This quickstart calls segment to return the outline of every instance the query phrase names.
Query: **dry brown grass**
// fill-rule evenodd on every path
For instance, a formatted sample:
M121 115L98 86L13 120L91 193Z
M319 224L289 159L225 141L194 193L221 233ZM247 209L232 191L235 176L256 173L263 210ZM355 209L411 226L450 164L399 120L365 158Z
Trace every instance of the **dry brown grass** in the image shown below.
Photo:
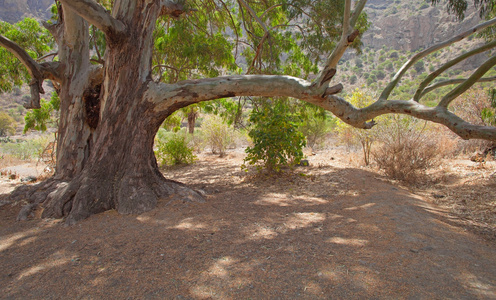
M7 167L20 165L26 163L26 160L22 160L17 157L14 156L9 154L2 154L0 157L0 169L6 168Z

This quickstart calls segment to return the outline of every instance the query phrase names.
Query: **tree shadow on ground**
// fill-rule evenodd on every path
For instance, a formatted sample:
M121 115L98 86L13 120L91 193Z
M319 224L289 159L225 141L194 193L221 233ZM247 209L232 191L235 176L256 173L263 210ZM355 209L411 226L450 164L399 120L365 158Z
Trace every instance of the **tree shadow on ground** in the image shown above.
M173 202L163 198L156 209L138 216L122 216L113 211L93 216L71 227L65 227L56 220L34 220L14 224L16 207L0 207L2 223L0 230L0 282L2 297L9 299L32 298L245 299L282 299L417 298L424 299L453 298L496 298L496 267L496 248L477 236L447 222L446 213L402 189L376 179L376 174L357 169L344 169L328 166L298 170L290 175L278 178L254 177L246 174L228 162L216 161L214 165L210 161L179 170L171 176L197 188L208 188L207 200L204 204Z

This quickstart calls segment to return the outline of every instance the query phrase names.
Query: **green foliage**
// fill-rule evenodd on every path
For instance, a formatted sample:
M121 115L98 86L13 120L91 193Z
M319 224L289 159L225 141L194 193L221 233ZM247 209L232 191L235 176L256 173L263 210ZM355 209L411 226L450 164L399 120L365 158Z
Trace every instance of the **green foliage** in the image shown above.
M157 158L161 163L161 165L167 165L190 164L195 161L196 157L193 153L193 149L188 146L188 135L185 131L181 131L165 135L163 131L159 131L156 141L156 148L155 154Z
M468 8L468 4L466 0L447 0L446 3L446 7L448 12L455 15L458 19L463 19L465 16L465 12ZM494 0L473 0L474 6L479 9L480 17L484 16L492 12L496 9ZM439 0L430 0L431 4L436 4L442 2Z
M300 124L299 130L303 133L306 138L308 147L314 148L321 146L324 142L325 138L332 130L336 125L336 119L329 116L325 114L315 114L307 118Z
M20 47L24 48L29 55L34 58L40 57L47 53L51 49L54 44L52 37L46 29L41 26L35 19L27 18L13 25L6 22L0 21L0 34L17 43ZM0 75L0 92L11 91L14 86L19 86L24 82L30 82L30 76L26 68L19 61L16 57L4 48L0 46Z
M158 20L157 29L154 34L155 38L154 64L161 66L155 69L156 73L163 81L171 83L181 80L190 79L193 74L212 77L219 76L223 69L233 71L237 69L232 51L234 45L221 32L226 26L216 18L216 32L209 31L209 26L211 25L209 15L205 8L201 8L195 15L195 24L188 18L178 20L174 20L168 17ZM225 15L225 22L227 22L229 16Z
M424 66L424 62L421 60L419 61L414 64L414 68L416 72L420 74L421 73L425 70Z
M0 136L4 136L11 135L15 134L15 130L16 124L15 120L8 114L2 111L0 113Z
M26 113L25 120L25 126L23 132L25 133L29 130L37 130L43 132L47 130L47 126L53 123L57 123L57 117L53 117L53 112L60 110L60 99L55 92L52 95L50 102L49 102L42 98L40 102L41 109L36 109L30 110Z
M201 125L201 129L206 143L210 148L214 154L219 154L220 157L224 156L229 145L233 143L235 138L234 131L223 121L221 117L215 115L211 115L206 117L203 121Z
M496 126L496 89L492 89L488 90L488 97L489 107L483 107L480 113L481 117L482 120L485 125L492 126Z
M398 59L399 57L398 51L394 50L393 50L389 53L389 57L391 58Z
M361 68L363 67L363 61L361 59L357 58L356 57L355 62L356 67Z
M162 127L168 130L177 131L180 129L181 123L181 118L179 114L179 111L176 111L168 117L165 120L162 125Z
M253 110L250 116L250 122L252 122L253 126L249 133L254 145L246 149L247 156L244 161L251 165L256 165L260 171L263 167L270 172L279 172L283 166L291 166L300 162L303 157L303 148L306 144L304 135L298 129L299 117L290 111L284 100L270 102L257 110Z

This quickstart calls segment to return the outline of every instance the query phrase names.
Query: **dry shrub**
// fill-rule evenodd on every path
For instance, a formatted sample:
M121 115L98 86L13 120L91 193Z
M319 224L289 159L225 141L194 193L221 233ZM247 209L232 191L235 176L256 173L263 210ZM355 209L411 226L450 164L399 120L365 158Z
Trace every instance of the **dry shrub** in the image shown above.
M460 144L463 140L454 133L449 129L443 125L438 124L434 123L430 123L429 126L430 127L429 134L432 134L434 139L437 143L437 147L440 158L447 158L447 159L456 157L460 153L459 150Z
M221 117L214 115L208 115L203 121L201 127L204 136L205 142L211 149L212 153L217 154L221 157L224 156L229 146L236 142L236 136L233 129L229 127L229 125L224 122Z
M484 125L489 126L491 125L488 119L484 118L484 111L491 108L491 100L488 93L488 89L472 88L461 96L456 99L450 107L451 112L452 111L466 121L476 125ZM493 145L493 143L489 141L473 139L469 140L463 140L459 139L457 150L458 154L473 154L474 152L483 151Z
M379 132L378 139L381 144L374 152L374 158L379 168L383 170L387 176L391 178L408 182L414 182L418 180L420 176L425 175L425 171L439 165L440 161L440 152L438 149L438 138L430 129L425 121L416 120L410 117L402 116L392 116L385 126L382 126Z

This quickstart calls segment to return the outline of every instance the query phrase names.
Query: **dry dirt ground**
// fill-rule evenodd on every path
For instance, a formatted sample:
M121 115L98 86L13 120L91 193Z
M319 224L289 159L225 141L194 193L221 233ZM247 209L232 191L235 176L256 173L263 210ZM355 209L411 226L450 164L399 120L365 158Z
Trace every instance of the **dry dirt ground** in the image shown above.
M14 222L20 205L7 204L0 207L0 298L5 299L496 299L496 243L491 231L480 234L477 226L473 226L453 215L449 208L442 208L431 203L430 191L415 194L371 171L350 166L346 158L331 152L310 157L311 166L298 168L293 173L278 177L255 176L240 170L242 153L232 153L223 158L204 154L196 164L166 171L169 177L205 191L207 195L205 203L187 203L163 199L153 211L139 215L122 216L112 211L93 216L71 227L66 227L59 220L43 220L36 218L23 222ZM449 196L450 187L446 184L432 191ZM494 180L489 178L484 184L494 191Z

